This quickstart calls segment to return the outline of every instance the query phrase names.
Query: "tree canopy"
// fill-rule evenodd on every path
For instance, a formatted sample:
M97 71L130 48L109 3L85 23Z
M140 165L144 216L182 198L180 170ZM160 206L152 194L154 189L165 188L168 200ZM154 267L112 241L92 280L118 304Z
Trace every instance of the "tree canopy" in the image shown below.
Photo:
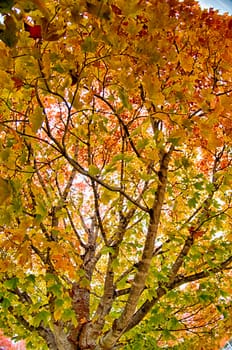
M49 1L1 0L0 10L3 18L0 30L0 300L1 309L0 328L9 336L25 340L28 349L77 350L138 349L200 349L204 343L204 350L210 349L231 329L232 207L231 189L232 181L232 122L231 117L232 97L232 18L212 10L202 11L194 0L159 0L59 0Z

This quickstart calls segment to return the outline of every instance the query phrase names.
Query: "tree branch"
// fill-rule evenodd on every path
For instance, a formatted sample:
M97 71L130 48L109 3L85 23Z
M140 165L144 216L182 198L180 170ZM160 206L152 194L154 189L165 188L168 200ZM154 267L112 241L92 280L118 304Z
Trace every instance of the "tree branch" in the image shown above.
M154 250L154 245L159 225L161 212L164 200L166 188L168 171L168 167L174 147L172 145L168 152L164 152L160 160L159 181L154 200L153 206L150 211L150 221L147 235L141 260L139 263L138 269L136 274L124 309L120 317L114 321L112 329L103 336L100 341L100 345L106 349L110 349L120 337L127 328L134 313L140 296L143 290L151 262ZM161 288L161 289L163 293L163 288Z
M128 326L126 330L127 331L134 327L142 321L142 320L156 303L165 295L171 290L184 284L200 280L209 276L213 273L218 273L224 270L228 269L228 266L232 261L232 256L231 256L216 267L205 270L198 273L186 276L178 275L176 277L173 281L168 282L157 288L156 292L156 296L151 300L146 300L143 304L132 317ZM232 265L231 267L229 269L232 269Z

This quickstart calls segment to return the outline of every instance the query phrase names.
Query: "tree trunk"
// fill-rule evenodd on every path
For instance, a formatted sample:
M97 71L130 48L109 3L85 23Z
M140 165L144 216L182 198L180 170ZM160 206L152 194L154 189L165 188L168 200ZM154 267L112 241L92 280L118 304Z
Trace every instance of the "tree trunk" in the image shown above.
M78 345L77 350L95 350L97 345L97 341L99 334L99 332L98 327L91 322L87 322L83 327L80 333Z
M76 345L69 341L67 335L64 331L61 326L57 326L55 325L54 324L52 332L50 329L43 329L39 332L46 342L47 345L50 350L77 350L77 349Z

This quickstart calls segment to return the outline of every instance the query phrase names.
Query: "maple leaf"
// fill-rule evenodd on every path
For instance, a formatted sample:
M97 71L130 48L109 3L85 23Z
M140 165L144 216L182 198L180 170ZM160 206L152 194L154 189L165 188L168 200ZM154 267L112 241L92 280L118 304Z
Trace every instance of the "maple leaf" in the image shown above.
M2 40L6 45L10 47L14 47L16 44L18 39L17 36L17 28L15 20L13 16L8 14L6 14L4 18L4 22L5 28L0 30L0 40Z
M0 203L2 204L7 200L10 198L11 194L11 187L8 181L8 180L1 178L0 179Z
M41 25L30 25L26 23L24 23L24 25L25 31L29 32L30 35L29 36L34 39L40 39L42 38L42 34Z
M14 0L3 0L2 2L1 0L0 7L0 12L4 14L9 12L13 6L14 4Z

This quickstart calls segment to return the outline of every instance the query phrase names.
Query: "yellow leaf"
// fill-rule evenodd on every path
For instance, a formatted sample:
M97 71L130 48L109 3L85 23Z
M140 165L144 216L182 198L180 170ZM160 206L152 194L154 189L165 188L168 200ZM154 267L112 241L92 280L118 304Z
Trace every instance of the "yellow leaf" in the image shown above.
M63 309L61 308L59 308L55 310L53 315L55 320L56 321L60 320L63 312Z
M13 81L11 79L10 75L6 73L7 72L1 70L0 73L0 88L3 89L3 88L12 89L13 87Z
M101 202L104 204L102 205L106 205L114 198L114 194L111 192L107 190L103 190L103 191L101 198Z
M170 138L179 138L183 140L186 136L186 134L185 130L181 129L177 129L179 130L175 130L171 133Z
M44 73L46 78L49 78L50 76L50 57L49 53L44 53L43 58L43 73Z
M164 100L165 100L164 96L161 92L159 93L154 94L153 98L152 96L152 102L153 100L154 104L160 106L164 104Z
M12 59L10 55L9 54L9 48L4 45L2 41L0 41L0 68L4 70L4 71L9 68L12 62Z
M82 107L83 109L83 101L82 103L79 95L80 94L76 94L74 98L74 100L71 94L70 95L70 100L72 100L73 101L72 106L77 110L81 109Z
M44 116L43 111L41 107L36 107L36 108L33 112L33 113L30 118L31 126L33 132L37 132L41 127L44 119Z
M185 53L186 54L180 54L180 62L182 67L185 71L190 72L192 71L194 62L193 58L189 55Z

